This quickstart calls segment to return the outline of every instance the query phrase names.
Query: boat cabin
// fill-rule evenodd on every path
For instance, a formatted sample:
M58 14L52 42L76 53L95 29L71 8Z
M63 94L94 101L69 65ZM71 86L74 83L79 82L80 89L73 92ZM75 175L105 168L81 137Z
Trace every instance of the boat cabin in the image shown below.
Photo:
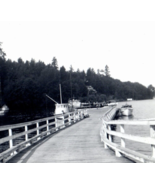
M68 104L55 104L55 114L60 114L69 112L69 109Z

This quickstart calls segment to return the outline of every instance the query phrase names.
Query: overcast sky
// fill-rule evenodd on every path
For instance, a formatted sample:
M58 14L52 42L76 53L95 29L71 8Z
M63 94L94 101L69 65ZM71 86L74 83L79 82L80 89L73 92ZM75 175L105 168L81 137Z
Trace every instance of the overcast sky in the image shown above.
M62 20L52 21L48 18L47 21L40 19L36 21L32 19L16 19L16 22L12 18L13 14L9 14L11 16L0 22L0 42L4 42L2 46L7 55L6 58L17 61L20 56L24 61L34 59L37 61L40 60L47 64L51 63L53 57L57 58L59 67L64 66L68 71L71 64L75 72L78 68L85 71L89 68L93 68L97 73L97 69L104 69L105 65L109 66L111 77L124 81L138 82L146 86L151 84L155 87L155 70L154 66L155 60L155 21L143 21L139 19L136 20L130 19L118 21L114 19L106 21L106 19L98 21L94 19L87 21L86 19L77 21L77 19L69 21ZM17 17L23 16L21 9ZM27 16L30 13L27 8ZM46 12L42 9L42 14ZM79 16L81 15L79 10Z

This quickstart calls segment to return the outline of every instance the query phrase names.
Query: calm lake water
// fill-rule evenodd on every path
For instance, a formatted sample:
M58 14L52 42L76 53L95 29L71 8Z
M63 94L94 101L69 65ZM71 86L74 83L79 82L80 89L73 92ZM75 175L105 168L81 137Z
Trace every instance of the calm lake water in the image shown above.
M133 108L133 117L130 118L132 119L136 119L155 118L155 99L153 100L145 100L137 101L123 102L119 102L118 104L118 108L119 108L126 103L131 104Z
M127 103L132 105L133 109L133 116L129 117L124 116L119 118L119 119L124 120L135 120L140 119L155 118L155 100L142 100L140 101L120 102L118 104L118 108ZM140 136L145 137L149 137L150 135L150 131L149 126L135 125L137 126L132 125L128 125L126 126L125 127L125 133L132 135ZM150 146L146 144L142 144L138 142L134 142L126 140L126 147L134 150L144 154L151 155L152 151L151 146ZM119 139L115 137L113 141L120 144L120 139ZM117 127L117 130L120 131L119 127Z

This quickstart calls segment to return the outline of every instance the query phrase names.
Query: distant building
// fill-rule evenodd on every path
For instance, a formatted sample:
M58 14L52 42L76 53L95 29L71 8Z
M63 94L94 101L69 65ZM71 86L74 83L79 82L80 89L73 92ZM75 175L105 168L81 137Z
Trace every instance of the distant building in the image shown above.
M94 94L98 92L91 86L86 86L89 93L90 94Z
M132 98L128 98L127 101L132 101L133 99Z

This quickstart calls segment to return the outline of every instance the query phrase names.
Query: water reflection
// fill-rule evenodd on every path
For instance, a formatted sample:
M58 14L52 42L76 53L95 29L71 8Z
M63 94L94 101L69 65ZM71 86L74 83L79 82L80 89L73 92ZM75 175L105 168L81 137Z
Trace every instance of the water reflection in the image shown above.
M116 119L119 120L133 120L134 119L134 115L129 115L131 116L120 116Z

